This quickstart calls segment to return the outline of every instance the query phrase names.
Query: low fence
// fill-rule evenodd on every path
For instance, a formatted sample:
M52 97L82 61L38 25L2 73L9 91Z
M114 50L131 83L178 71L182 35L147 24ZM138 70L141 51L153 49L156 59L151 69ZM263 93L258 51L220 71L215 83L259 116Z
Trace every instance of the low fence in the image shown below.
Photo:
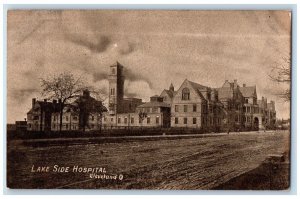
M7 130L7 140L18 139L32 139L55 138L66 138L89 137L99 137L122 136L136 136L167 135L171 135L194 134L201 134L207 132L202 129L196 128L171 128L149 127L117 127L112 128L105 128L100 130L94 131L73 131L75 130L69 131L60 131L62 132L54 131L49 131L45 132L37 131L19 131Z

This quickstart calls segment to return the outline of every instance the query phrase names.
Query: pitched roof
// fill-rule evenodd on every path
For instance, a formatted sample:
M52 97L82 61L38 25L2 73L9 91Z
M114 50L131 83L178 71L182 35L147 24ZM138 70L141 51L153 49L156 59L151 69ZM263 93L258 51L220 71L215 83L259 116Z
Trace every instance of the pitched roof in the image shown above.
M202 90L208 88L208 87L202 85L191 81L187 80L192 86L194 89L198 90Z
M216 89L218 92L218 98L221 99L225 99L232 98L233 96L233 91L231 87L222 87L220 88L216 88Z
M39 107L35 106L28 111L27 114L33 113L34 112L40 110L40 108L46 111L51 111L51 112L59 110L59 105L60 104L51 102L45 101L47 102L43 101L36 101L35 103L39 105Z
M251 97L255 96L256 91L256 87L254 86L249 86L245 87L239 87L239 88L241 92L244 97Z
M189 83L192 87L203 100L209 100L206 98L206 94L205 96L201 93L204 91L206 91L210 88L206 86L203 86L203 85L187 80L185 80L189 82Z
M163 92L166 92L169 97L172 98L173 98L173 97L175 93L176 92L174 92L170 90L164 89L161 94L161 96Z

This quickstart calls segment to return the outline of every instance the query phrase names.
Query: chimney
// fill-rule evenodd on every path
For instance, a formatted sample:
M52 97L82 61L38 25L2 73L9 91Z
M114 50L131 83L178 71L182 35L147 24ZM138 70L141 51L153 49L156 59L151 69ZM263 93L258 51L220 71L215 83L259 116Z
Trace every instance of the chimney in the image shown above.
M243 87L246 87L246 84L243 84Z
M87 89L83 91L83 96L85 97L89 97L90 95L90 91Z
M25 117L24 119L25 123L27 119Z
M33 108L36 102L36 98L32 98L32 106Z
M169 88L170 91L174 92L174 87L172 83L171 84Z

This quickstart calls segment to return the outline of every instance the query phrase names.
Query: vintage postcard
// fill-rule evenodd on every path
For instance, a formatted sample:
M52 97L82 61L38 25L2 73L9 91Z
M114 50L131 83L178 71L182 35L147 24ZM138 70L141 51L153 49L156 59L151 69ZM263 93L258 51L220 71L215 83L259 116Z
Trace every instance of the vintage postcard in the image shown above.
M291 10L251 10L96 10L9 10L7 14L7 187L11 189L97 189L180 190L287 190L290 186L290 163L291 41Z

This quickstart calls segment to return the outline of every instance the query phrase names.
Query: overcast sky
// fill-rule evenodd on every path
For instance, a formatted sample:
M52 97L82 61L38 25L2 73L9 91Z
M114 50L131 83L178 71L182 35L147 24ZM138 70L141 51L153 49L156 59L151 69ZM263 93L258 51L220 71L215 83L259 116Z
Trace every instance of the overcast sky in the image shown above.
M277 118L289 118L289 104L277 98L275 94L287 86L277 84L271 81L268 76L276 63L282 63L282 57L288 57L290 53L290 42L291 22L289 12L285 11L113 11L8 11L8 49L7 78L8 82L7 99L8 122L12 123L16 120L23 120L31 106L31 99L35 97L41 99L39 78L60 73L64 71L70 71L79 76L83 74L86 80L95 87L108 89L107 73L110 65L117 61L126 67L125 95L131 97L138 97L148 100L150 96L161 93L164 88L168 88L171 81L177 90L185 78L210 87L221 87L226 79L232 81L236 78L241 87L243 83L251 86L256 84L258 97L264 96L276 102Z

